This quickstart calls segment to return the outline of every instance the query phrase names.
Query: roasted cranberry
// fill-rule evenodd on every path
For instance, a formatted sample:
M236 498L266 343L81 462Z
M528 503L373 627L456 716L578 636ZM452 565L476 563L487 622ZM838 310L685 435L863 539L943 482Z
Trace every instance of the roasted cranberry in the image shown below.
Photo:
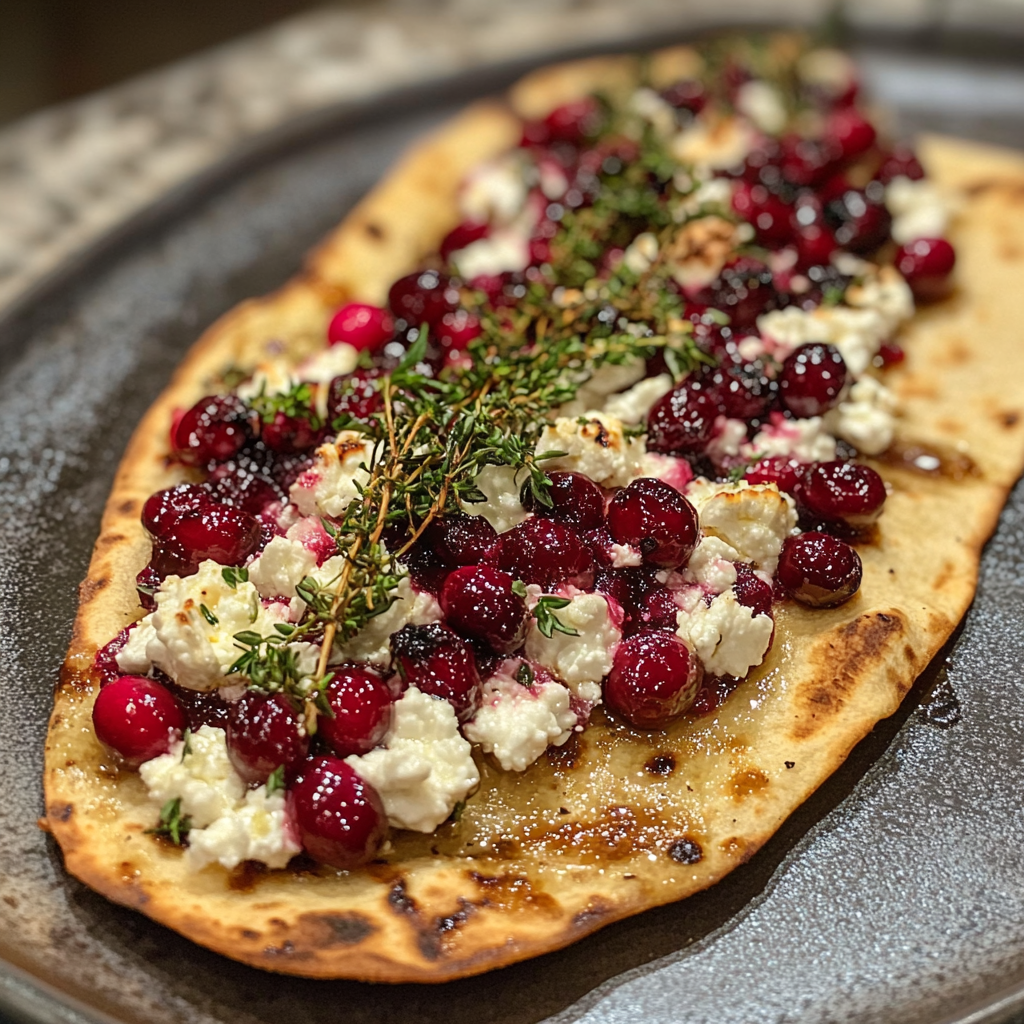
M613 713L640 729L662 729L691 706L699 689L703 673L700 661L689 647L673 633L663 631L639 633L621 642L614 655L612 669L603 686L604 699Z
M172 537L154 539L149 567L155 575L158 584L168 575L177 575L183 577L193 574L202 558L188 551Z
M624 614L624 633L628 626L632 624L633 618L638 610L635 603L634 584L635 570L631 568L602 568L595 574L594 590L613 599L620 607Z
M782 174L786 181L795 186L816 186L825 180L834 170L838 154L836 148L827 141L808 138L797 135L788 135L781 140L781 150L780 165Z
M322 715L318 717L318 733L337 756L363 755L381 743L392 721L393 695L381 676L368 667L360 665L347 665L335 668L324 692L327 703L334 716Z
M794 239L797 252L797 268L803 270L815 265L828 265L831 257L836 248L836 243L831 230L825 221L824 208L820 199L812 193L806 193L798 198L794 206L791 222L795 233Z
M814 607L831 607L849 600L859 588L862 576L862 565L860 557L850 545L828 534L819 532L808 532L784 540L777 572L778 582L801 603Z
M896 342L885 342L880 346L876 358L875 365L880 365L886 367L897 365L905 361L906 354L902 347Z
M375 350L385 343L394 333L394 322L390 312L377 306L361 303L349 303L336 312L329 323L327 333L329 344L346 343L359 350Z
M821 416L837 404L847 377L846 365L837 348L833 345L820 343L809 343L799 347L786 358L779 377L781 399L784 406L795 416L802 418Z
M792 494L801 478L806 465L789 456L776 455L768 457L756 463L747 470L744 475L745 480L752 484L776 483L780 491Z
M314 860L340 869L351 869L371 860L383 842L387 832L386 814L377 791L341 759L329 755L307 759L295 781L289 788L289 796L304 849Z
M417 327L426 322L431 328L440 323L445 314L454 312L458 305L459 296L457 289L452 286L448 276L433 270L424 270L401 278L393 284L389 292L389 304L392 311L410 326Z
M442 564L449 567L477 565L489 560L492 556L498 536L493 526L482 516L452 514L433 520L424 533L423 538Z
M832 461L813 465L806 470L795 492L802 513L813 521L840 524L854 530L863 530L875 522L881 513L886 497L885 485L879 474L868 466L852 462Z
M707 102L707 94L703 83L697 79L684 79L677 82L662 91L661 97L674 108L688 111L695 115L701 111Z
M784 245L790 240L791 232L790 225L791 207L777 195L771 192L762 184L751 184L741 181L736 184L732 199L732 207L738 216L753 226L757 242L768 248L778 248Z
M258 784L266 782L272 772L282 765L288 774L307 757L310 741L300 715L290 699L283 694L264 695L250 692L231 704L226 732L227 749L231 763L246 782Z
M423 692L450 702L461 722L470 719L479 705L481 694L481 682L471 647L452 631L436 623L423 626L406 625L390 638L393 664L404 684L414 686Z
M404 561L409 571L410 578L416 589L438 596L445 580L452 567L443 563L423 537L404 555Z
M154 537L164 537L168 529L184 512L193 510L211 503L210 494L202 487L191 484L181 484L156 492L148 498L143 507L141 517L142 525Z
M490 231L490 227L487 223L467 222L460 224L450 231L442 241L439 250L442 259L447 261L452 253L460 250L475 242L487 237Z
M307 451L317 445L323 439L323 430L313 425L307 417L286 415L283 411L277 411L270 422L266 422L261 425L261 439L272 450L280 453L291 454Z
M433 334L436 341L445 350L461 351L466 349L470 342L480 336L482 330L480 320L477 316L463 309L459 309L452 312L446 313L435 327Z
M897 177L906 177L912 180L919 180L925 177L924 169L913 150L905 144L897 144L884 159L875 175L876 179L883 184L888 184Z
M750 567L743 563L737 563L735 568L737 576L733 589L738 603L751 609L756 614L771 615L773 592L770 584L758 577Z
M592 554L583 540L574 530L562 523L541 517L535 517L527 520L501 535L498 547L498 566L516 578L528 584L536 584L548 590L568 583L585 590L592 585L595 568Z
M648 415L648 450L664 454L694 455L703 452L712 436L715 421L720 411L719 404L711 391L700 382L687 379L663 396L651 409Z
M194 732L204 725L226 729L231 704L220 695L220 690L204 691L197 691L180 686L164 676L160 681L177 700L183 709L187 718L189 728Z
M956 258L954 249L947 240L940 238L920 238L900 247L895 254L895 266L904 277L917 300L926 302L939 300L949 294L950 288L950 276L953 270Z
M723 414L727 417L747 421L765 416L778 388L777 382L768 376L764 364L759 361L738 364L726 364L712 370L704 377L704 381Z
M208 484L211 488L213 498L218 502L231 505L253 515L258 515L271 503L282 500L286 491L282 488L277 486L259 470L254 469L252 465L240 462L233 459L214 468L208 479Z
M456 569L448 575L440 596L440 603L448 624L453 629L467 637L485 642L499 654L507 654L517 649L526 638L527 608L524 598L513 591L515 580L506 573L488 566L478 565Z
M842 247L854 253L863 254L873 252L888 239L891 225L891 217L882 201L882 187L876 182L866 190L849 189L839 197L829 202L826 207L826 217L833 228L836 241Z
M241 565L256 549L260 540L260 525L254 516L237 508L214 503L183 513L168 530L167 541L179 545L195 564L209 558L224 565Z
M567 523L580 530L589 530L601 526L604 516L604 493L598 484L580 473L555 471L547 474L552 484L546 492L551 504L546 506L537 500L528 484L523 488L522 501L525 507L537 515Z
M134 623L119 631L114 638L98 650L94 658L94 665L99 675L101 686L105 686L123 675L117 664L117 656L124 648L128 642L132 631L138 625Z
M642 605L639 615L639 625L645 628L659 630L665 629L675 631L678 625L678 617L679 607L676 603L673 593L665 587L658 586L651 589L643 599Z
M93 707L92 718L96 734L101 742L118 753L132 768L168 751L172 744L179 740L186 725L186 718L182 708L166 688L152 679L136 676L122 676L100 690Z
M698 518L693 506L674 488L660 480L652 478L639 478L616 493L609 505L607 519L610 532L618 543L631 545L639 549L646 564L660 568L678 568L687 562L696 545L699 533Z
M340 416L347 415L357 420L366 420L382 408L383 401L380 389L380 379L383 375L383 371L376 369L365 370L359 369L351 374L334 378L331 382L327 402L328 415L332 421Z
M210 462L221 462L230 458L239 451L250 437L248 414L245 404L235 395L205 396L182 416L173 433L172 443L175 455L183 462L194 465L204 465Z
M732 328L742 330L752 327L759 315L777 307L778 295L774 287L771 271L764 263L752 257L742 256L731 259L723 269L718 279L695 296L696 300L725 312L730 318Z
M605 115L599 103L590 96L582 99L568 102L554 109L543 120L548 139L577 145L599 134L605 122Z
M836 150L843 161L850 161L863 154L873 146L877 135L875 128L871 124L856 108L849 107L833 111L826 120L825 133L830 143Z

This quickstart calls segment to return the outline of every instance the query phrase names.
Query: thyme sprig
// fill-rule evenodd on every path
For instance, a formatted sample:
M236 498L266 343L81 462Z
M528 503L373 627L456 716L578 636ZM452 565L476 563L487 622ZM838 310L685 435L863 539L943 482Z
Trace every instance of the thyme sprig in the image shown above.
M182 846L186 844L188 835L192 827L190 816L181 814L181 798L174 798L169 800L162 806L158 824L153 828L146 830L146 834L151 834L165 838L175 845Z

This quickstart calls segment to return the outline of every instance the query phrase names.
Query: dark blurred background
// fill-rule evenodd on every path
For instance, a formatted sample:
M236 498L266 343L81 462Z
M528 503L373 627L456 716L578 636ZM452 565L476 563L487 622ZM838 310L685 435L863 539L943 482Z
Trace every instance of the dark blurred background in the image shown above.
M0 0L0 123L6 123L35 109L93 91L208 47L214 46L307 9L323 5L324 0ZM344 6L354 6L371 0L349 0Z

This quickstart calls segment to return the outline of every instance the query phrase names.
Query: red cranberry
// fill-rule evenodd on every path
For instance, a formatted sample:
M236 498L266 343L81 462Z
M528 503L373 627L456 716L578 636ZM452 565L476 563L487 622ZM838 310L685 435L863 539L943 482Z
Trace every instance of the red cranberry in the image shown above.
M743 330L753 327L758 316L777 307L778 295L774 288L771 271L763 262L752 257L735 257L726 264L717 280L695 296L696 300L725 312L730 318L732 328Z
M331 420L346 415L358 420L366 420L382 408L383 401L378 382L383 375L382 370L374 369L366 370L358 369L351 374L334 378L331 382L327 402L328 415Z
M877 354L875 365L886 367L897 365L905 361L906 354L902 347L896 342L885 342L880 347Z
M593 556L583 540L574 530L560 522L540 517L535 517L527 520L501 535L498 548L498 566L516 578L528 584L537 584L549 591L563 584L571 584L585 590L592 586L594 571Z
M663 728L691 706L700 687L703 671L700 661L688 646L671 632L643 632L622 642L615 652L612 669L603 686L604 699L612 712L638 728L647 729Z
M678 617L679 607L676 603L673 593L665 587L658 586L651 589L644 598L638 619L641 626L650 629L675 631L678 625Z
M925 177L924 169L913 150L905 144L897 144L884 159L875 175L876 179L883 184L889 184L895 177L906 177L912 180L919 180Z
M494 527L482 516L451 514L432 521L425 532L423 539L437 557L441 564L448 567L477 565L489 560L492 556L498 537Z
M446 262L452 253L460 250L475 242L487 237L490 231L490 227L488 223L464 222L450 231L442 241L438 252Z
M600 133L605 121L605 115L599 103L590 96L582 99L569 102L554 109L542 120L549 139L578 145Z
M813 465L806 470L795 492L801 511L812 520L840 524L853 530L863 530L875 522L881 513L887 495L883 480L875 470L859 463L832 461Z
M183 513L211 504L210 494L201 486L190 484L179 485L156 492L144 504L141 516L142 525L154 537L165 537L168 529Z
M177 575L183 577L191 575L196 571L201 560L188 551L172 537L155 539L152 546L151 557L148 568L155 574L157 585L168 575Z
M663 454L692 455L703 452L712 436L715 422L720 410L713 394L700 383L688 379L663 396L651 409L648 415L648 449Z
M872 191L882 192L880 185L876 190L869 186L869 190L850 189L827 204L826 215L833 229L836 241L839 245L853 253L862 254L873 252L888 239L891 226L891 217L882 200L882 195L871 195Z
M513 592L514 579L506 573L488 566L479 565L459 568L449 574L440 595L440 603L448 625L453 629L469 638L486 642L496 653L505 654L515 651L526 639L527 609L525 599Z
M184 710L190 728L194 733L203 725L208 725L226 730L231 704L225 700L217 689L210 691L196 691L178 685L168 678L164 677L160 680L177 700Z
M699 533L698 518L692 505L674 488L660 480L652 478L639 478L615 494L609 506L607 519L610 532L618 543L631 545L639 549L646 564L660 568L677 568L686 564L696 545Z
M271 422L261 424L261 438L268 448L284 454L294 454L312 449L322 440L324 432L322 428L314 427L308 418L301 416L290 416L279 410Z
M953 270L956 258L954 249L947 240L940 238L920 238L900 247L895 254L895 266L906 280L916 299L925 302L938 300L948 295L950 288L950 276Z
M827 266L837 246L833 235L825 220L824 209L821 200L811 192L799 197L794 207L791 223L795 233L794 238L798 257L796 267L802 271L814 266Z
M387 822L383 804L376 790L343 761L330 755L308 759L300 769L300 773L289 789L289 796L304 849L314 860L340 869L351 869L369 861L378 851L387 833Z
M418 327L425 321L431 328L440 323L445 314L454 312L458 305L459 297L457 289L452 286L448 276L433 270L424 270L402 277L393 284L389 292L389 305L394 314L413 327Z
M346 665L333 670L332 677L325 690L325 698L335 717L321 715L318 719L318 732L334 753L341 757L365 754L382 742L392 720L393 696L388 686L376 672L363 665Z
M603 523L605 498L602 488L589 478L579 473L555 471L547 474L552 484L546 492L552 504L546 506L537 501L528 485L524 487L523 506L540 516L566 523L580 530L589 530L599 527Z
M391 645L393 664L404 684L416 687L423 692L448 701L453 707L460 722L473 717L481 699L481 682L472 649L452 631L437 623L423 626L406 625L391 637Z
M751 184L741 181L736 184L732 199L732 207L738 216L753 226L758 243L769 248L778 248L783 246L790 240L791 232L790 223L791 207L778 196L771 192L762 184Z
M375 350L385 343L393 334L395 325L391 314L385 309L365 303L348 303L335 313L328 326L327 333L329 344L346 343L359 350Z
M94 658L94 665L98 673L101 686L105 686L123 675L117 664L117 656L124 648L128 642L132 631L138 624L133 623L127 627L119 631L114 638L98 650Z
M780 394L783 405L795 416L802 418L821 416L836 405L847 378L847 371L845 363L837 348L831 344L809 343L799 347L786 358L780 374Z
M826 122L825 132L830 144L834 146L844 161L850 161L863 154L873 146L877 135L875 128L863 116L856 108L848 107L843 109L836 110L830 114Z
M283 765L289 775L296 766L307 757L310 742L300 716L291 700L283 694L264 695L250 691L231 704L226 732L228 755L233 766L247 783L264 784L274 770Z
M207 559L211 559L224 565L240 565L256 550L260 540L260 524L251 514L224 504L212 504L183 513L168 531L167 540L179 546L195 564Z
M862 576L862 565L860 557L850 545L828 534L817 532L809 532L784 540L777 572L777 581L800 602L813 607L832 607L848 601L859 588Z
M181 737L186 724L186 718L182 708L166 688L152 679L136 676L122 676L101 689L94 704L92 716L95 732L101 742L121 755L129 766L134 767L168 751Z
M661 92L661 97L674 108L688 111L696 116L703 109L707 101L707 94L703 83L697 79L685 79L679 81Z
M778 455L768 457L751 466L744 474L745 480L752 484L760 484L775 483L781 491L792 494L800 480L805 468L805 464L791 457Z
M218 502L231 505L253 515L258 515L269 505L282 499L285 492L250 464L232 460L215 467L208 478L208 484L212 490L212 497Z
M249 439L250 433L246 406L237 396L231 395L205 396L182 416L173 433L172 443L175 455L183 462L193 465L204 465L210 462L223 462L235 455Z
M771 615L773 595L773 591L771 586L755 574L749 566L742 562L735 565L737 577L733 588L737 602L742 606L750 608L756 614Z
M482 330L479 317L463 309L458 309L453 312L444 314L439 324L435 325L434 336L436 341L443 349L459 351L465 350L470 343L482 334Z
M777 382L768 376L763 363L755 361L750 363L723 365L709 372L703 379L723 414L728 417L748 421L762 417L766 414L778 388Z
M780 166L782 174L786 181L795 186L813 187L820 184L833 172L838 154L834 146L825 140L818 140L790 134L781 140Z

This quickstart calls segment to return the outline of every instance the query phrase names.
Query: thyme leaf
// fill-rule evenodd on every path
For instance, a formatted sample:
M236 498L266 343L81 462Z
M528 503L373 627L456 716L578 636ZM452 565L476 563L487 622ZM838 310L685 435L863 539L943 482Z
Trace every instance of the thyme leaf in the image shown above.
M187 843L187 837L192 827L190 816L181 814L181 798L174 798L169 800L162 806L158 824L153 828L146 830L146 834L156 835L167 839L175 845L182 846Z
M571 604L570 599L547 595L541 597L533 608L533 613L540 631L546 638L552 638L555 631L571 636L579 636L578 631L566 625L553 613Z

